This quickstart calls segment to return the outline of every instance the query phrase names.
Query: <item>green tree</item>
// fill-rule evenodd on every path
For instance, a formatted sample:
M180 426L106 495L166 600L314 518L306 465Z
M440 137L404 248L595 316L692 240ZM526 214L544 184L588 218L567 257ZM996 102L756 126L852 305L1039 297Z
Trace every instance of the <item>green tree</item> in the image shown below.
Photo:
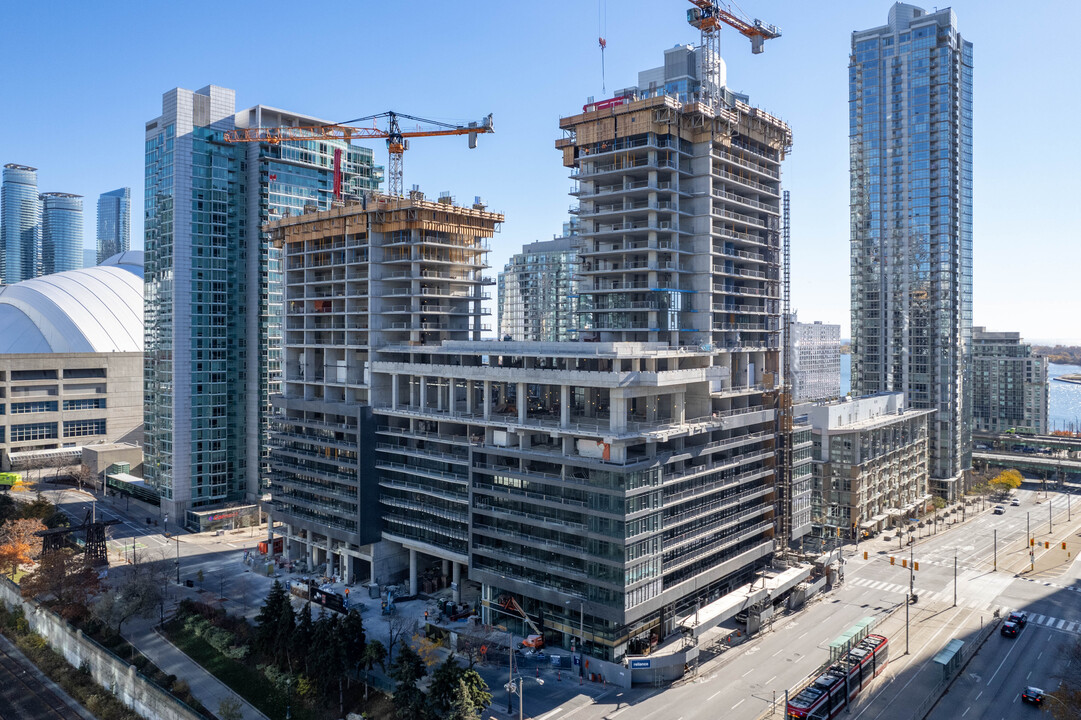
M311 606L310 602L305 604L297 616L297 620L292 639L292 656L307 675L311 675L311 659L313 654L314 624L312 619Z
M385 670L385 662L387 654L386 649L379 640L374 640L366 644L360 660L361 667L366 671L365 678L365 700L368 700L368 695L369 685L367 681L367 676L376 664Z
M279 609L279 615L276 628L276 634L273 641L273 656L280 667L287 669L291 672L293 668L292 656L293 638L295 631L295 613L287 596Z
M480 711L487 707L491 704L492 697L489 691L489 688L484 680L476 670L470 668L463 671L460 680L460 684L464 684L470 694L472 704Z
M437 717L444 717L448 720L479 720L482 709L475 704L470 690L464 680L460 679L455 687L450 705L446 714Z
M269 593L256 618L256 627L254 645L258 651L268 654L273 654L276 639L279 633L278 626L282 613L283 604L290 604L285 587L276 579Z
M452 653L433 671L428 691L428 703L433 714L437 717L445 717L450 711L464 670L456 661Z
M416 685L426 673L426 666L417 653L407 644L403 643L397 657L389 668L389 675L397 682L393 697L397 717L401 720L424 720L429 717L425 695Z
M366 640L361 614L355 609L351 609L345 617L341 624L341 635L345 650L345 661L350 668L356 668L361 662L365 652Z

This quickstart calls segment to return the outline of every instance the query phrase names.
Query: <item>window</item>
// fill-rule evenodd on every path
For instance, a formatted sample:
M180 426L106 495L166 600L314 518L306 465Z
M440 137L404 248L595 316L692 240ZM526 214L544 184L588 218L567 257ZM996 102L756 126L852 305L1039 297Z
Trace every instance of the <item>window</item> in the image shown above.
M78 437L96 435L103 435L106 431L106 421L103 419L95 420L77 420L64 422L64 437Z
M72 411L94 409L102 409L106 407L106 398L89 398L87 399L65 400L63 403L63 410L68 411Z
M10 411L12 415L19 414L49 412L56 412L58 408L58 401L36 401L34 402L25 402L11 403L11 407Z
M70 368L64 370L64 379L77 378L105 378L107 377L105 368Z
M46 439L55 439L58 437L57 432L57 423L37 423L33 424L11 425L11 443L17 442Z
M12 382L21 381L52 379L57 379L57 370L12 370L11 377Z

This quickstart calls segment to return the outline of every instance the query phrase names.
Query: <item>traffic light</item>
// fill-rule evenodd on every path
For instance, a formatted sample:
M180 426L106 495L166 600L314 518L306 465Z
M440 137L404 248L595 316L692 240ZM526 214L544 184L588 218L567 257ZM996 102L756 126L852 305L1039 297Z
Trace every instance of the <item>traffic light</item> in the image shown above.
M863 555L865 560L869 559L868 558L868 552L866 551L864 551ZM1063 547L1065 548L1065 543L1063 543Z
M1045 549L1049 549L1049 542L1047 541L1046 540L1044 544L1045 548Z
M915 561L914 564L914 570L917 571L919 570L919 565L918 561Z
M1066 548L1066 543L1064 540L1061 544L1062 549L1065 550Z
M893 565L895 564L895 558L892 556L890 556L890 564Z
M1035 546L1035 538L1030 538L1030 544L1031 546Z
M908 563L907 559L903 559L902 557L902 566L903 568L907 568L908 566L907 562Z

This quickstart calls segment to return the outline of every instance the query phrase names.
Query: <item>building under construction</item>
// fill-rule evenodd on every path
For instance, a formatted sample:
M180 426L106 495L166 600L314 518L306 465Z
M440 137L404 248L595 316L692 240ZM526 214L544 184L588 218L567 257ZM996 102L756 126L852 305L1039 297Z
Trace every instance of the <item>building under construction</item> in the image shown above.
M282 249L285 278L285 370L273 480L275 515L287 524L287 552L329 561L345 577L387 582L408 566L409 591L418 590L420 569L441 566L451 581L480 583L483 621L526 631L514 604L541 625L547 641L569 647L581 633L588 655L618 661L675 631L678 617L745 584L775 553L810 527L810 467L778 493L782 275L780 165L792 142L788 125L729 94L732 103L702 102L694 62L678 67L692 79L676 94L632 88L561 120L557 146L571 171L580 205L578 342L481 341L487 241L503 217L477 207L377 196L364 203L272 222L269 231ZM805 508L780 525L777 508Z

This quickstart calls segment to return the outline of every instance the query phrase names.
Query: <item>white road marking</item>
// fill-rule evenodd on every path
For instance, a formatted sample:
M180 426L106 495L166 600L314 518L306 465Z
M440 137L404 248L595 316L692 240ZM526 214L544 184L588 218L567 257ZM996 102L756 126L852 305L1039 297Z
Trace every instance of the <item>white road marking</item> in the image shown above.
M1056 629L1062 629L1064 626L1066 621L1064 619L1060 619L1056 625Z
M964 717L971 708L972 707L969 707L962 713L962 717Z
M808 634L809 631L806 631L801 635L796 639L801 639Z
M750 669L741 676L741 677L745 677L753 671L753 669Z
M555 709L538 718L538 720L546 720L562 710L563 708L559 707Z
M733 705L731 709L734 710L740 706L747 699L745 698L743 699L742 699L734 705Z
M982 695L983 691L981 690L979 694L978 694L975 699L977 702Z
M777 676L775 675L768 680L765 683L767 686L775 680Z
M717 691L707 699L707 702L712 700L723 691Z
M784 651L784 648L781 648L772 655L770 656L773 657L774 657Z
M1001 669L1012 652L1018 645L1018 643L1011 643L1010 648L1005 655L1002 660L995 672L988 681L987 685L991 685L994 679L997 674Z

